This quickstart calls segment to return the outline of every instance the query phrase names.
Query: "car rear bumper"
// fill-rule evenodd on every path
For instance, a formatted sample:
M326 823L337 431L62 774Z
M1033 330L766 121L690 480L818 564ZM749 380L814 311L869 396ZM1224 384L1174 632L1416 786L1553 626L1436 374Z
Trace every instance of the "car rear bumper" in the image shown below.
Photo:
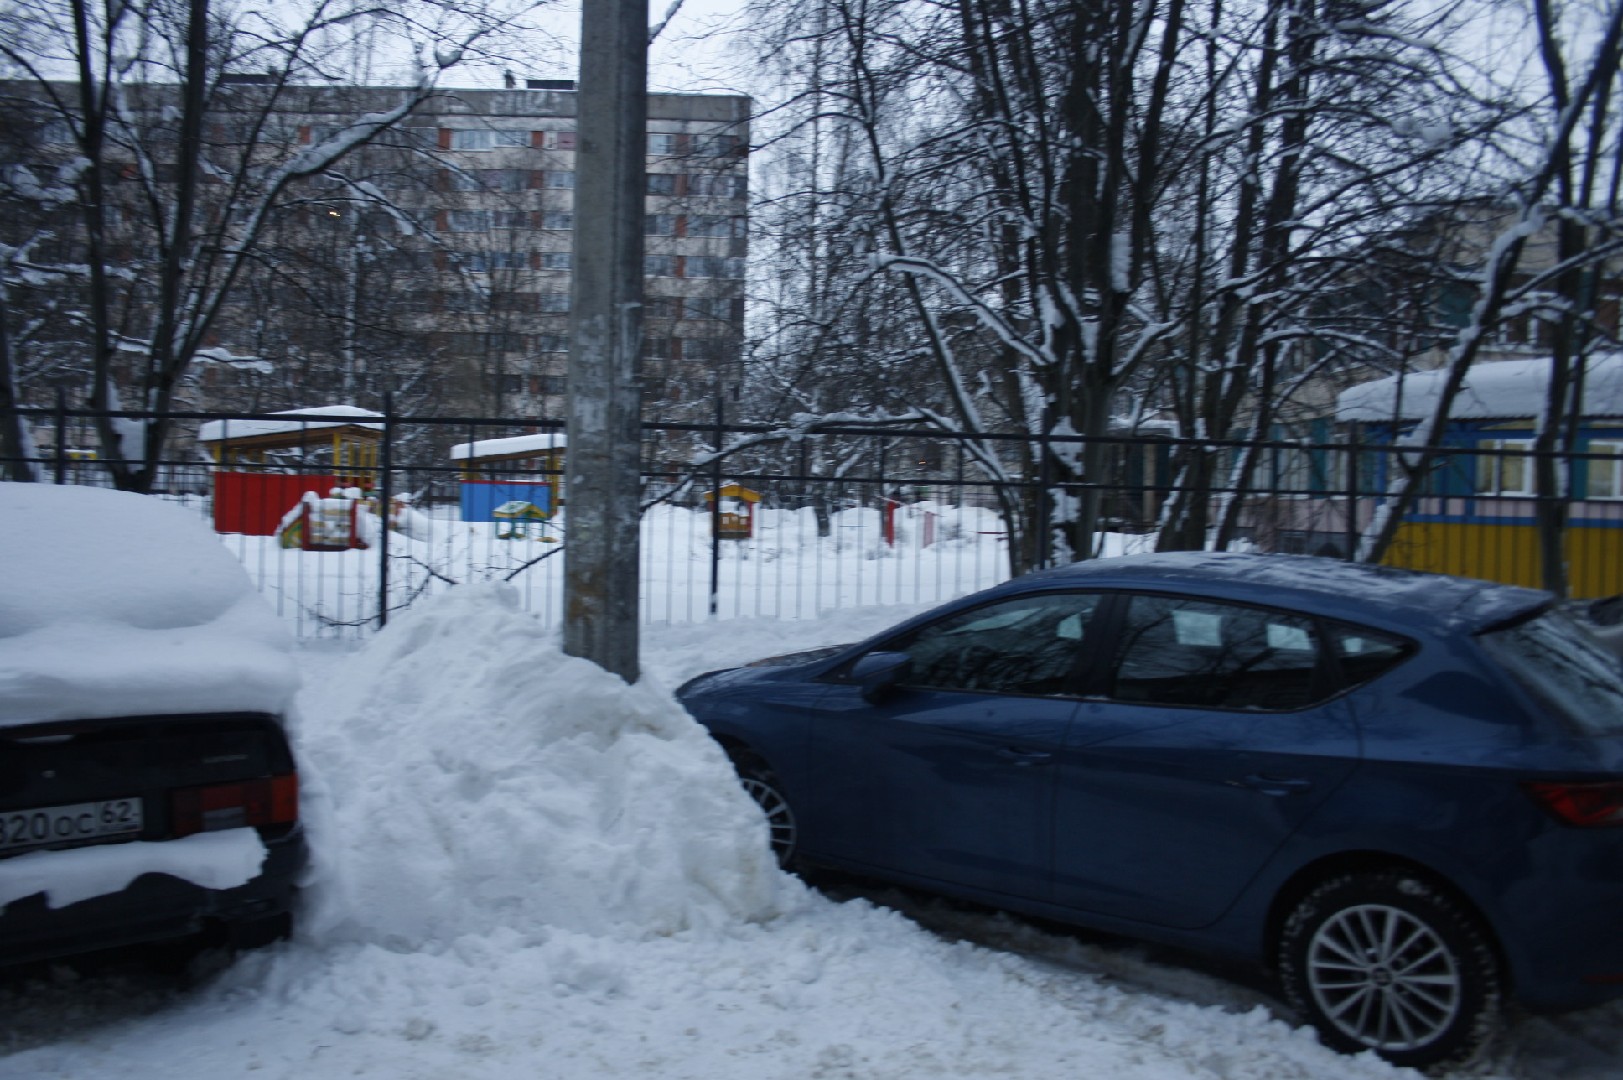
M121 890L55 908L49 907L42 893L15 900L0 912L0 965L43 960L128 945L188 937L217 926L225 929L275 919L292 911L297 879L308 858L302 829L294 827L274 836L261 836L267 853L259 875L239 887L215 890L163 873L145 873Z

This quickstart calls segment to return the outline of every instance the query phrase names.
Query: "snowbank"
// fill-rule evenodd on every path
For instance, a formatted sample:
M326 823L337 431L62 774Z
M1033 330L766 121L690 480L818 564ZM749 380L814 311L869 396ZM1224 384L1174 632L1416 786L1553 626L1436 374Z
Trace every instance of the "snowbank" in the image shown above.
M0 482L0 565L8 568L5 590L0 590L0 725L31 721L218 710L280 712L289 704L298 683L290 660L291 637L253 589L241 565L196 516L153 497L82 487Z
M314 805L313 832L319 900L309 920L313 933L328 940L362 940L395 949L437 949L465 935L548 927L637 939L770 917L794 901L797 891L769 857L763 823L716 746L668 695L645 683L630 687L592 663L561 654L554 634L519 609L517 593L507 586L470 586L438 597L390 625L346 667L343 686L327 688L318 715L307 715L297 744L324 789Z

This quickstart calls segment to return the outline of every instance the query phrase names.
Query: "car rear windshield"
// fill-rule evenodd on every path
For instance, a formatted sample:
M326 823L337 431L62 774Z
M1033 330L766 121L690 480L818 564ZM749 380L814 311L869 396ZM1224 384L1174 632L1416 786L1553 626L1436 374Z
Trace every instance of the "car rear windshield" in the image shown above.
M1592 734L1623 734L1623 663L1586 630L1563 614L1552 611L1506 628L1483 634L1480 639L1489 652L1523 684L1547 705L1572 721L1580 730Z

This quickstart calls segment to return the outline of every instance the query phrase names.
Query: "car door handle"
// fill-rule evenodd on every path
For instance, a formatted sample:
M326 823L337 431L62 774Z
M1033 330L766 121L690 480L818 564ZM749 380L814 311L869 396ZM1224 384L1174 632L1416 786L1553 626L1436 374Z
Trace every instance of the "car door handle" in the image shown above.
M1247 787L1265 794L1275 796L1282 796L1311 788L1314 784L1311 779L1299 777L1280 777L1254 773L1247 776L1242 780L1233 782L1238 786Z
M998 759L1018 767L1028 767L1046 764L1052 760L1051 752L1024 750L1013 747L1001 747L995 753Z

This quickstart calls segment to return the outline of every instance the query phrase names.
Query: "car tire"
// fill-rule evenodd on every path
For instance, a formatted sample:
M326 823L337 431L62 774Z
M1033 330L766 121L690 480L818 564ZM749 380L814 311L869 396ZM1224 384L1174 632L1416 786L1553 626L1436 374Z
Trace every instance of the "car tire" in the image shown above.
M1477 919L1449 895L1413 873L1393 871L1342 875L1319 884L1298 903L1285 924L1279 940L1278 969L1282 991L1289 1004L1316 1027L1325 1045L1349 1053L1371 1050L1395 1065L1422 1068L1466 1064L1484 1055L1501 1020L1502 981L1498 959Z
M793 869L798 849L798 829L795 815L775 776L767 765L758 758L747 754L735 754L732 760L741 783L745 790L761 809L767 821L771 849L779 865L785 869Z

